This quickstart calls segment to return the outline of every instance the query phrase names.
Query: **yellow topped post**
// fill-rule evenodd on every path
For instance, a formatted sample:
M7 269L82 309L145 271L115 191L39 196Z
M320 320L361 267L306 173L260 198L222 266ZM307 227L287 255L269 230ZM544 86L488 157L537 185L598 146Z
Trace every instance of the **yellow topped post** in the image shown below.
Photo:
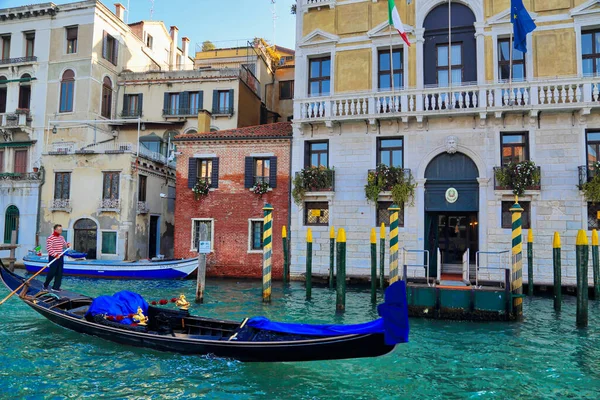
M562 284L561 259L561 240L559 232L555 232L553 239L553 278L554 308L557 312L561 310L562 298L562 292L561 288Z
M375 228L372 228L370 236L370 243L372 244L376 244L377 236Z
M594 296L595 301L596 300L600 299L600 268L599 245L599 240L597 231L594 229L592 232L592 252L593 274Z
M533 260L534 256L533 251L533 230L529 228L528 232L527 243L528 241L527 248L528 270L528 295L533 297L533 289L534 283L533 274L534 276L533 269Z
M330 229L330 239L335 239L335 228L332 226Z
M588 327L588 272L589 252L588 239L585 230L579 230L576 241L576 266L577 288L577 298L576 321L577 327Z
M398 271L398 250L399 252L398 232L399 222L398 222L400 207L394 204L389 208L390 216L390 284L394 283L399 280Z
M267 203L263 208L264 213L263 226L263 302L271 302L272 281L272 221L273 207Z
M333 289L335 269L335 261L334 257L335 251L335 228L332 226L330 229L330 244L329 248L330 254L329 253L330 258L329 273L329 285L330 289Z
M282 238L287 238L287 230L285 224L282 228Z
M384 289L385 278L384 273L385 275L384 267L385 269L385 252L386 230L385 223L382 222L380 228L380 255L379 278L379 285L382 290Z
M558 248L559 250L561 247L561 240L559 232L555 232L554 234L553 241L553 248L556 249Z
M376 247L377 239L376 229L372 228L370 236L371 250L371 299L372 303L376 303L377 278L377 251Z
M338 232L337 243L337 268L336 291L336 311L345 311L346 283L346 236L344 228L340 228Z
M380 231L379 235L380 239L385 239L386 237L386 235L385 228L386 230L385 223L381 223L380 227Z
M533 231L534 230L530 229L528 231L528 243L533 243L534 240Z
M312 231L311 228L308 228L307 230L307 234L306 238L307 242L312 243L313 241Z
M311 299L312 291L312 253L313 239L312 232L311 228L308 228L306 238L307 247L306 258L306 299L309 300Z
M282 228L282 236L283 258L284 256L283 265L283 283L285 287L288 284L289 272L289 249L287 231L285 224Z
M512 283L513 307L513 311L516 318L522 317L523 310L522 287L522 216L523 208L519 205L517 196L515 196L515 203L510 209L512 220Z

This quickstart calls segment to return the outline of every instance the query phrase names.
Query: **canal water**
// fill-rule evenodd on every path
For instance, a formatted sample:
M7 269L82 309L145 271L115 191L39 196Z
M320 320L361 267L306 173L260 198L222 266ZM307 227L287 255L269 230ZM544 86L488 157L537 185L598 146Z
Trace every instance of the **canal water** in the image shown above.
M398 346L393 353L379 358L299 363L246 363L208 357L185 356L117 345L103 340L74 333L53 325L15 298L0 307L0 398L73 398L92 397L119 398L189 398L232 399L265 398L331 399L464 398L498 399L523 397L533 399L564 398L598 398L600 391L600 303L590 302L590 327L584 330L575 329L575 298L566 296L561 314L554 313L550 298L526 299L524 309L526 319L519 323L481 323L411 320L410 343ZM238 320L248 316L263 315L276 320L319 323L357 323L377 318L376 311L370 304L368 290L349 289L347 296L347 312L342 316L335 316L335 293L326 288L313 288L313 301L305 302L303 284L294 282L287 290L275 284L272 305L262 305L260 282L208 280L206 304L193 307L192 312L207 316ZM140 292L148 300L169 299L182 293L193 299L195 281L109 281L66 278L63 288L95 296L125 289ZM1 297L7 293L2 286Z

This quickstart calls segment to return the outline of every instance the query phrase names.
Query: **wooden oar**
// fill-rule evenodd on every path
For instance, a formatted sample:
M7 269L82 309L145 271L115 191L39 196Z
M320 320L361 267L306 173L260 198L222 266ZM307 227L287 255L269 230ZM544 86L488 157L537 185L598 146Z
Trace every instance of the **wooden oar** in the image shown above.
M55 258L49 263L42 268L36 273L26 281L13 291L5 298L1 301L0 300L0 305L4 304L5 302L15 294L24 286L40 274L53 263L59 258L63 256L69 249L65 249L59 256Z

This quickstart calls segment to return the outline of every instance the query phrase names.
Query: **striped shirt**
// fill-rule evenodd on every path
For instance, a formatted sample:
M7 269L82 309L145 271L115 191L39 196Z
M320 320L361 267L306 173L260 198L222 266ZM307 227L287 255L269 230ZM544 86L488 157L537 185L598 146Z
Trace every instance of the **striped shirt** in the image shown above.
M57 256L64 251L62 250L68 246L63 236L59 235L57 236L53 234L47 238L47 247L48 255L53 257Z

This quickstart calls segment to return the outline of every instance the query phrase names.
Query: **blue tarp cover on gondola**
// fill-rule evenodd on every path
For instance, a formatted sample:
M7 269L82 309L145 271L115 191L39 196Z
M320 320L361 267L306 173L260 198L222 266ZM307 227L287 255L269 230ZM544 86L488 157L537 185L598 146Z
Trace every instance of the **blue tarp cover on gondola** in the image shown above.
M142 309L144 315L147 315L148 307L148 303L144 300L142 296L136 293L127 291L122 291L110 296L102 296L95 298L89 309L87 314L92 316L99 315L105 315L114 317L121 316L126 317L119 322L128 325L132 324L134 322L127 316L137 313L138 307Z
M69 250L64 254L67 256L76 259L82 259L87 257L87 253L83 253L77 252L70 250Z
M386 344L393 345L400 343L408 342L409 329L408 314L406 295L406 285L404 281L399 281L388 287L385 293L385 302L378 307L379 316L383 317L377 320L361 324L351 325L321 325L303 324L283 323L271 321L264 317L256 317L251 319L247 322L247 326L254 328L284 333L317 336L332 336L356 334L363 334L384 333Z

